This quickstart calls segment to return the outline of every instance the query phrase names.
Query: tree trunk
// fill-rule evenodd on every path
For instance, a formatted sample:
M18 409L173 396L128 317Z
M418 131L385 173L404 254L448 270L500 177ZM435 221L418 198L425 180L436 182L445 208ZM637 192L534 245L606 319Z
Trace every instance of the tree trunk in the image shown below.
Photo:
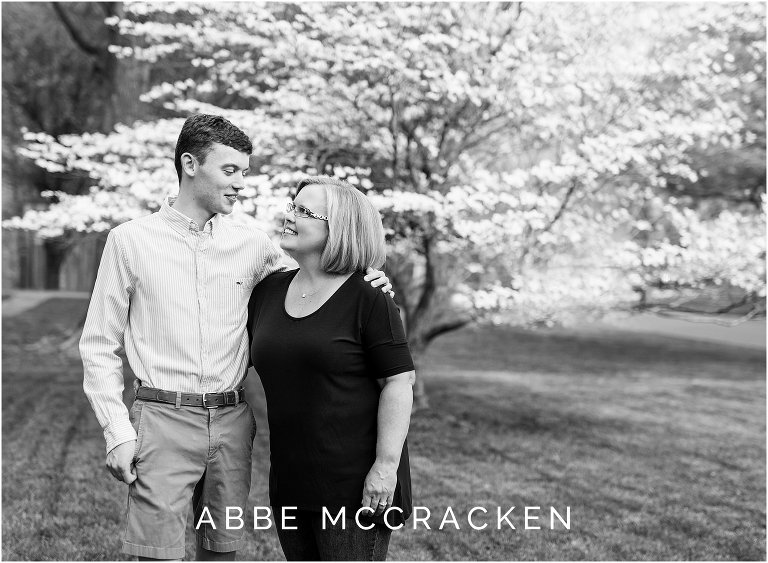
M428 396L425 388L423 376L423 372L421 369L417 369L416 374L416 378L414 388L414 405L413 410L416 411L429 409L430 407Z
M50 289L54 290L59 289L59 284L61 268L67 255L68 245L58 240L46 240L44 244L46 262L45 289Z
M416 373L416 377L413 390L414 396L413 411L423 410L429 408L429 402L424 383L420 360L423 355L425 347L418 338L412 338L416 335L409 335L409 327L405 307L399 309L401 319L405 332L409 339L409 345L413 359Z
M414 363L416 374L415 384L413 390L414 395L413 412L430 408L429 401L424 381L424 364L423 360L425 348L417 341L410 344L411 351Z

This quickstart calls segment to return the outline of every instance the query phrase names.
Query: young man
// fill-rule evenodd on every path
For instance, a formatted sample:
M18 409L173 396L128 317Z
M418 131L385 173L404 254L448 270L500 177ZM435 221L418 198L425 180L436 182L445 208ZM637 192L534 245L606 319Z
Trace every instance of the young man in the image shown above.
M185 121L176 145L175 164L180 184L178 199L168 198L157 213L119 225L108 234L79 347L84 365L84 390L102 427L106 441L106 466L114 477L130 485L123 551L143 559L181 559L185 551L184 539L189 501L193 502L196 523L207 508L216 527L204 523L197 531L197 559L232 560L243 543L243 530L226 530L226 507L240 507L245 511L250 488L252 444L256 429L251 407L245 402L241 385L248 367L247 305L253 286L270 274L284 269L282 255L265 233L240 225L225 216L233 209L248 169L252 145L246 135L223 117L196 114ZM123 349L140 384L130 414L122 401L124 384L120 353ZM388 280L372 272L372 285L389 287Z

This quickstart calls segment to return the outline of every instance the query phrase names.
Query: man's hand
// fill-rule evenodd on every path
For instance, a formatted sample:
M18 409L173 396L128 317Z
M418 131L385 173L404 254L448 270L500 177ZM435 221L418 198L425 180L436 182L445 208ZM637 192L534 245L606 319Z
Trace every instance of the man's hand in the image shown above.
M377 270L369 267L366 272L365 280L371 282L372 287L381 287L381 289L384 293L388 293L394 298L394 293L392 290L392 286L388 278L383 271Z
M115 478L128 484L136 480L136 473L133 464L133 456L136 445L136 439L119 444L107 454L105 466Z

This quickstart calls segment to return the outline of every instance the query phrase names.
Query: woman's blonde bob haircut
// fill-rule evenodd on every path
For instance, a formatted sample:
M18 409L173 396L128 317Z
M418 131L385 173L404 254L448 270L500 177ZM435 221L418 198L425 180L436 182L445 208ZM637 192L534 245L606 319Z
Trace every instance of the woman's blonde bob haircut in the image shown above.
M294 197L307 185L321 185L326 189L328 225L329 234L321 256L320 266L326 273L346 274L358 271L364 272L369 266L380 270L386 259L385 237L381 217L378 211L365 195L349 183L329 176L314 176L301 180L297 185Z

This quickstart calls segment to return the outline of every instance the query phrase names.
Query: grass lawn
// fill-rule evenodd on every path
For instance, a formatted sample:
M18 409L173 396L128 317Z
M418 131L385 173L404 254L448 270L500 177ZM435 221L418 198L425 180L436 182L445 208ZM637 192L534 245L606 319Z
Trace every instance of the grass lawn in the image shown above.
M616 331L581 333L566 330L535 333L512 329L477 328L448 334L433 345L418 374L426 380L433 409L413 415L409 440L415 505L431 509L430 530L408 528L393 535L389 558L393 560L641 560L765 560L766 440L765 352L746 348ZM80 360L29 343L62 330L80 318L86 302L74 299L53 299L19 317L3 318L2 557L7 560L122 559L118 545L126 499L125 487L103 469L104 445L101 431L82 391ZM248 393L261 427L255 445L251 506L267 506L268 435L261 387L256 377L248 377ZM248 544L237 559L283 559L274 531L247 531ZM477 505L488 509L486 530L471 530L465 512ZM571 530L549 529L549 506L564 514L570 506ZM539 530L524 530L524 506L540 506ZM496 530L496 509L516 507L509 518L517 529ZM451 525L437 529L448 506L455 511L461 530ZM190 523L187 558L193 555Z

